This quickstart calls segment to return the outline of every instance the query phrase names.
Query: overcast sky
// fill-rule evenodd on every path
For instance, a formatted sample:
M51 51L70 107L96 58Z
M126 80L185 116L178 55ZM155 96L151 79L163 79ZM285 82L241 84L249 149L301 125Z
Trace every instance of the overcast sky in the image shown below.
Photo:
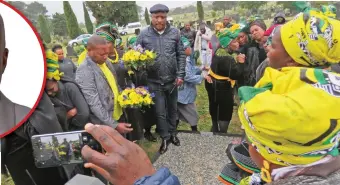
M63 2L61 1L37 1L42 4L46 7L48 11L47 15L51 15L58 12L59 13L63 13ZM69 1L76 16L79 23L84 21L84 14L82 4L83 1ZM178 7L182 7L193 3L197 1L165 1L161 3L167 5L170 9ZM137 4L145 9L146 6L148 9L155 4L157 4L157 1L137 1ZM91 12L88 13L90 14L92 21L94 21L95 20Z

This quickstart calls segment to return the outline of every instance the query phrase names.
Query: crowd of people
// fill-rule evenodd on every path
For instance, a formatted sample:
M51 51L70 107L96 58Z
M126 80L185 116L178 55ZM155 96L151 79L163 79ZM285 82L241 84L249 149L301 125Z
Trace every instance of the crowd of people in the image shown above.
M216 23L212 30L203 21L196 32L188 22L181 30L171 26L166 20L169 8L161 4L154 5L150 10L152 20L150 25L135 36L128 37L126 48L123 46L116 26L110 23L104 23L98 26L95 33L83 43L87 48L79 57L77 66L65 57L61 46L57 45L50 49L46 48L47 67L46 88L38 107L29 119L17 130L3 139L1 144L5 146L2 163L6 166L16 185L29 184L63 184L76 173L96 176L104 182L109 181L113 184L130 184L143 185L159 183L170 185L180 184L178 178L170 173L169 169L163 168L156 171L144 151L132 141L139 140L143 137L152 142L158 140L151 132L151 127L156 124L156 131L162 140L159 151L162 155L167 151L170 143L180 147L180 141L177 135L177 128L180 120L190 124L192 131L196 132L199 119L195 102L197 94L196 86L204 82L208 97L212 132L227 133L235 105L239 107L239 116L246 138L227 147L227 154L231 162L226 165L219 176L219 180L226 184L256 185L274 181L291 176L310 175L325 177L340 169L339 146L340 127L337 119L340 88L339 64L340 60L338 39L340 39L340 22L335 19L336 11L333 6L323 6L321 10L314 9L306 4L299 4L301 12L288 22L283 13L278 13L269 28L259 16L253 16L236 24L229 15L223 18L222 23ZM107 154L100 154L87 147L83 147L82 154L88 163L84 166L74 165L44 169L35 168L30 139L31 135L80 130L84 128L102 144ZM150 92L154 93L154 105L143 110L123 109L118 102L118 95L123 89L147 85ZM136 46L157 52L155 63L144 71L135 71L131 75L121 62L122 53ZM238 106L235 101L236 97L241 100ZM325 169L325 165L333 167ZM88 168L96 169L91 172Z

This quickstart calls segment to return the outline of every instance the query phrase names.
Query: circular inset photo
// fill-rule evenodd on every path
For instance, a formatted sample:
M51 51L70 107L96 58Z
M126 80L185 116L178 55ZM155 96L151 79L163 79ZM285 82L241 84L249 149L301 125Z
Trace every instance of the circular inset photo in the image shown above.
M45 80L45 64L43 47L38 37L38 35L29 21L20 13L8 6L7 3L0 2L0 138L1 138L10 133L20 126L33 112L42 93Z

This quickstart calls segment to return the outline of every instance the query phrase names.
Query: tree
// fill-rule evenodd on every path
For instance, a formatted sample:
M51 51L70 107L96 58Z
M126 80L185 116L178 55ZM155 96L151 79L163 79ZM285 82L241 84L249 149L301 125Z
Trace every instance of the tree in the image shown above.
M51 42L51 38L47 23L45 17L42 15L40 15L38 19L38 23L40 30L40 32L41 36L45 43L49 43Z
M251 12L256 13L258 12L259 7L261 7L261 6L266 4L268 2L264 1L240 1L239 4L240 7L247 9L249 9Z
M145 20L147 25L150 25L150 18L149 13L147 8L145 8L145 16L144 14Z
M216 17L216 12L214 11L212 11L211 14L213 18Z
M223 11L223 12L225 16L225 11L231 9L237 5L239 3L235 1L215 1L213 2L212 3L212 7L214 11Z
M66 20L66 22L68 34L71 38L75 38L75 37L79 36L80 30L79 28L77 19L73 11L69 2L67 1L63 1L63 7Z
M56 13L52 15L52 28L54 35L65 36L67 36L67 32L64 31L67 30L66 21L65 15L63 14Z
M26 11L25 13L27 5L27 4L23 2L19 1L8 1L8 3L15 7L17 9L21 12L26 15Z
M90 18L89 14L84 2L83 1L83 6L84 14L86 29L89 34L92 34L94 29L93 26L92 22Z
M16 1L9 1L9 3L19 10L21 12L31 21L34 26L38 29L38 23L37 25L39 15L46 15L47 11L46 7L42 4L38 2L35 1L29 4L24 3L26 2Z
M202 4L202 1L197 1L197 9L199 20L202 21L204 20L204 12Z
M92 13L93 17L95 17L98 25L99 24L100 24L107 21L113 23L117 23L120 25L125 25L130 22L134 22L139 21L137 6L135 1L86 1L85 3L86 5Z
M30 20L38 20L38 17L41 15L46 15L47 11L48 12L45 6L42 4L38 2L35 1L27 5L25 12L26 12L27 16Z

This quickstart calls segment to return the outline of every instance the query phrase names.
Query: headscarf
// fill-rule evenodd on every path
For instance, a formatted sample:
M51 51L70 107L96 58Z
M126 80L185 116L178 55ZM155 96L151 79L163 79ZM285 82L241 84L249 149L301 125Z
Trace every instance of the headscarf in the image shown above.
M119 47L123 45L122 40L120 36L118 31L118 27L115 25L109 22L105 22L97 26L95 32L101 32L103 31L107 33L112 36L114 41L111 43L113 43L115 47Z
M103 31L99 31L95 33L96 35L100 36L109 42L114 43L115 43L115 39L112 35L107 32Z
M62 75L63 77L63 73L60 72L59 69L58 57L57 54L56 54L50 50L47 50L46 53L47 70L47 74L46 79L49 80L54 80L59 81L61 77Z
M137 37L135 36L129 36L127 40L127 44L129 48L130 47L134 46L137 40Z
M266 68L264 75L254 87L250 87L244 86L239 89L241 104L238 112L242 125L251 144L261 155L268 162L284 166L309 164L318 161L327 155L338 156L339 154L338 146L340 137L339 111L340 97L340 75L320 69L312 68L286 67L279 70L271 68Z
M231 42L233 40L238 37L238 35L241 31L240 25L238 24L234 24L233 26L229 28L225 28L221 30L215 35L218 37L220 45L222 48L226 48Z
M333 5L324 5L322 6L321 7L321 11L327 16L331 18L334 18L335 20L336 16L337 10L335 6Z
M312 9L311 4L310 2L302 1L296 1L292 3L293 5L294 6L295 6L298 12L303 12L308 11Z
M296 62L302 65L307 66L323 66L328 65L334 63L338 63L340 60L340 42L340 22L337 20L328 17L319 11L312 10L307 12L298 14L293 20L289 22L282 26L281 31L281 39L285 49L292 59Z
M101 31L105 31L110 33L110 34L114 35L118 33L118 29L117 26L109 22L105 22L101 24L100 24L96 27L95 32Z
M180 38L183 44L184 48L184 50L191 47L189 40L185 37L184 36L180 36L182 37Z

